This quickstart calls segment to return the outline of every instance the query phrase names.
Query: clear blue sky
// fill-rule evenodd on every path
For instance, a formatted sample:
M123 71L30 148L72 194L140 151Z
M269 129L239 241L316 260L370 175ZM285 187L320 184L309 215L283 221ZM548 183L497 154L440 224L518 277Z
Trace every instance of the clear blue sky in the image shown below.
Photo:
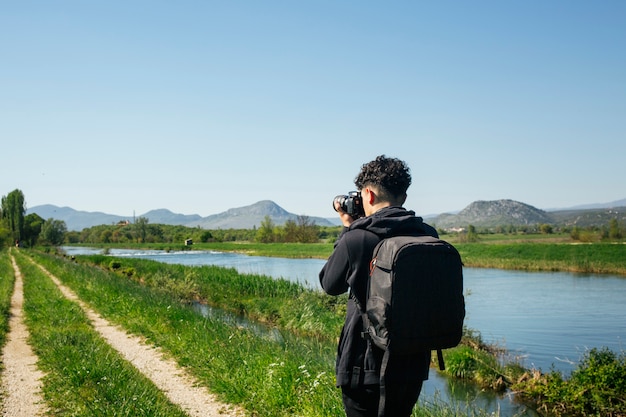
M18 188L25 193L27 207L48 204L129 216L164 207L181 214L208 215L270 199L291 213L332 218L331 198L354 188L353 180L361 165L382 153L406 160L414 176L406 206L422 215L458 210L477 200L513 199L544 209L626 199L626 1L613 1L265 1L0 1L0 196Z

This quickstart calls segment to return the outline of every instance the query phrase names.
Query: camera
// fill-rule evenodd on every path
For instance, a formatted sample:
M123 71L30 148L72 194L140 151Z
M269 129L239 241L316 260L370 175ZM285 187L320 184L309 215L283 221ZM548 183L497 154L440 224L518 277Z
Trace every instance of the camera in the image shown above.
M357 191L352 191L345 195L340 195L336 196L333 200L333 207L336 211L336 203L338 203L341 209L355 219L362 217L365 215L362 202L361 193Z

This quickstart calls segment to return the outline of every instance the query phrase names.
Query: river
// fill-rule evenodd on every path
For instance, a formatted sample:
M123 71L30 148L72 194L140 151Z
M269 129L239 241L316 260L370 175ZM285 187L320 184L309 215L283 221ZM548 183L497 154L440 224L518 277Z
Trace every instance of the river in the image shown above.
M464 268L464 284L466 295L466 326L480 332L484 340L504 347L526 367L534 367L547 372L554 367L566 374L573 370L581 357L588 349L605 346L615 351L623 351L626 332L626 278L617 276L545 272L535 273L490 269ZM293 280L313 289L320 289L317 276L325 261L317 259L291 259L249 256L240 254L203 251L168 252L112 249L110 255L139 257L170 263L190 265L215 265L235 268L241 273L252 273ZM433 397L454 398L460 401L470 395L473 403L487 409L499 409L502 417L520 415L521 409L507 398L479 392L471 385L453 383L433 372L424 387L421 401ZM67 254L96 253L97 249L65 247ZM525 412L524 416L533 416L533 412Z

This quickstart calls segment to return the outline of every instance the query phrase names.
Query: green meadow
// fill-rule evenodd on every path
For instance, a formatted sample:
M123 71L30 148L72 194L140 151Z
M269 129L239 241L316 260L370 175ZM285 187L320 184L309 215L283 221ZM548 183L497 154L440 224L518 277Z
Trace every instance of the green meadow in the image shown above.
M463 257L465 265L471 267L481 267L503 269L512 269L534 271L561 271L579 273L607 274L626 275L626 245L622 243L565 244L561 243L518 243L496 244L468 243L459 243L455 245Z

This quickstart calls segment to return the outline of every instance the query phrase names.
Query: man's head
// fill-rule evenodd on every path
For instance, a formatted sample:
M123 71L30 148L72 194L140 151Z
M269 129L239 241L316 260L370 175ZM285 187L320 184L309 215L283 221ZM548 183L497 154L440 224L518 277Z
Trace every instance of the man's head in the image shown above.
M366 210L367 216L383 206L401 206L406 199L406 192L411 183L411 179L410 170L406 163L396 158L388 158L384 155L380 155L374 160L363 165L360 172L354 180L355 185L359 191L361 191L364 202L364 207L366 207L369 199L369 205L374 207L370 210Z

